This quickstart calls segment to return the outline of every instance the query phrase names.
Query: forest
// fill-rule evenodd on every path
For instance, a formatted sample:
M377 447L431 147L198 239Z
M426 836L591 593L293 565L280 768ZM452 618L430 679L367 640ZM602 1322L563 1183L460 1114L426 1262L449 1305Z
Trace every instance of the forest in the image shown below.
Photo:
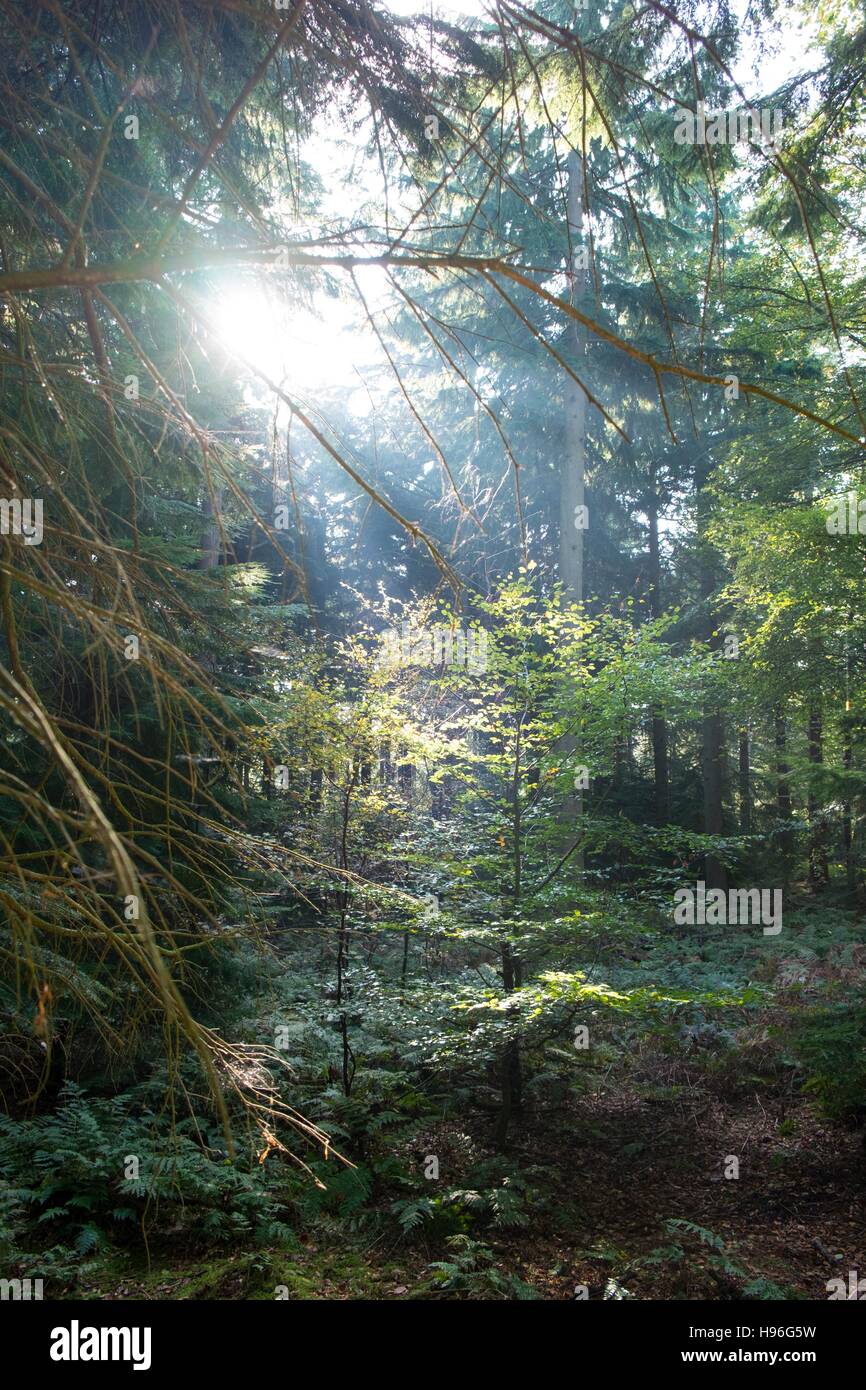
M0 1295L67 1302L515 1301L753 1304L866 1299L866 17L859 0L110 0L0 0Z

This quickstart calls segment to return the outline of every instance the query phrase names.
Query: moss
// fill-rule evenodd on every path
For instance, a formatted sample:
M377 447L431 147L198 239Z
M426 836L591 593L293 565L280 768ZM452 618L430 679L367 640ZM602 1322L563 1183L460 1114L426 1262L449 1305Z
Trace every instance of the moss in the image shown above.
M402 1266L389 1263L370 1267L359 1252L349 1249L334 1250L325 1248L288 1253L278 1249L205 1258L154 1256L149 1270L144 1259L117 1251L90 1262L87 1279L74 1294L85 1299L230 1300L274 1301L277 1287L284 1286L289 1301L325 1299L382 1299L391 1297L396 1287L406 1288L415 1281Z

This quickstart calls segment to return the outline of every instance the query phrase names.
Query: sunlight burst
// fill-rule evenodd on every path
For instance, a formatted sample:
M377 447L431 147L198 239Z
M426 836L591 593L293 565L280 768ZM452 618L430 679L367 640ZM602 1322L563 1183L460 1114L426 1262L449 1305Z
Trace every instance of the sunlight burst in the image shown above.
M271 293L262 285L251 284L229 290L220 298L213 319L216 334L223 347L233 353L253 371L276 383L309 389L340 384L352 379L360 357L357 338L349 339L347 309L338 301L323 295L317 297L316 312L300 308L290 309L278 295Z

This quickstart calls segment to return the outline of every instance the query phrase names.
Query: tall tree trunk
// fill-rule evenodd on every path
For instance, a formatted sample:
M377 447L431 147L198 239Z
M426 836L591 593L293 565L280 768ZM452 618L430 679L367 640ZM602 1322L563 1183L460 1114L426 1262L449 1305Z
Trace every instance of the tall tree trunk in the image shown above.
M522 1106L522 1070L519 1039L513 1038L505 1044L500 1064L501 1076L501 1099L496 1139L499 1150L505 1148L509 1129L513 1116L520 1113ZM506 994L513 993L522 983L520 964L514 956L510 942L506 941L501 946L501 961L503 977L503 986Z
M581 509L585 506L586 395L572 378L567 377L564 384L565 400L565 455L560 472L559 525L559 558L560 578L567 601L582 602L583 596L585 522ZM587 260L584 242L584 214L586 206L582 164L578 152L572 151L568 158L567 220L570 251L570 298L573 305L582 300L587 280ZM586 355L585 331L575 322L571 328L573 354L578 360Z
M586 395L572 378L567 377L564 384L565 428L565 454L560 467L559 508L559 575L565 602L583 602L585 553L584 539L587 519L585 512ZM581 157L573 150L567 160L567 227L570 252L569 261L570 300L575 305L581 301L587 285L588 260L585 242L584 216L587 204ZM578 785L573 787L563 811L564 820L571 826L583 816L584 790ZM575 321L571 327L571 348L578 364L586 352L586 334ZM579 739L571 734L560 741L560 752L570 758L579 748ZM573 861L577 870L583 867L583 853L579 850Z
M856 887L856 879L853 844L852 806L846 782L846 787L842 821L843 849L846 877L846 887L852 895ZM846 698L843 725L843 769L847 774L853 769L853 739L851 705L850 698Z
M807 808L810 825L809 880L814 890L818 891L829 882L829 869L825 844L824 827L818 822L819 808L817 789L814 780L810 780ZM809 761L812 769L820 768L823 763L823 724L820 704L814 703L810 706L808 728Z
M777 705L774 712L777 786L777 810L780 820L790 821L792 812L790 785L788 780L789 768L787 764L787 729L783 706Z
M657 825L666 825L670 819L669 764L667 723L661 710L653 709L651 723L654 775L654 817ZM649 554L648 558L649 598L650 611L653 618L659 618L662 612L661 575L658 518L658 503L656 466L654 461L651 465L647 505L649 524Z
M724 760L724 719L717 700L714 695L705 708L702 723L702 747L701 754L703 789L704 832L708 835L721 835L723 828ZM721 645L718 629L719 624L715 606L717 555L705 538L710 502L705 490L711 467L709 456L706 450L695 466L695 481L697 500L698 537L700 545L700 580L705 609L704 636L710 650L717 651ZM705 855L704 876L707 888L727 890L727 869L713 853Z
M751 784L750 749L750 737L748 727L743 726L739 732L739 760L738 764L739 782L739 823L740 833L744 835L750 835L752 830L752 807Z
M778 704L775 708L774 715L777 791L777 812L780 822L790 822L792 815L792 805L787 758L787 726L783 704ZM784 886L787 887L791 872L792 844L792 837L790 829L780 830L779 840L783 871Z
M497 1146L501 1149L505 1147L512 1116L522 1110L522 1069L519 1038L515 1037L506 1042L500 1062L501 1080L501 1101L497 1131ZM511 898L514 918L519 915L522 890L522 823L521 782L523 770L522 718L517 729L510 799L511 805L511 832L513 841ZM504 993L508 996L522 985L521 962L515 957L510 938L502 940L500 951Z
M724 729L722 714L714 710L705 714L703 721L702 757L704 804L704 832L709 835L721 835L723 830L723 786ZM708 888L727 889L727 872L723 864L712 853L705 856L705 880Z
M344 1094L348 1097L351 1093L356 1067L354 1054L349 1041L347 1012L344 1005L349 941L348 924L349 891L347 879L343 876L337 898L339 918L337 949L336 1003L340 1010L339 1027L341 1042L341 1076ZM344 871L348 869L348 835L351 799L356 780L353 774L343 796L339 845L339 867Z

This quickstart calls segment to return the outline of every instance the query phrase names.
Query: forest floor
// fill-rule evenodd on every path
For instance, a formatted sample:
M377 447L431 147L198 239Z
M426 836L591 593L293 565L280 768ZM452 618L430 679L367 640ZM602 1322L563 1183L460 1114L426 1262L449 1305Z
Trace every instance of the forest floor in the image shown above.
M430 1262L455 1259L444 1244L413 1237L354 1235L336 1220L302 1235L299 1250L226 1251L208 1257L158 1244L151 1249L151 1269L125 1255L98 1265L77 1292L87 1298L272 1299L279 1284L290 1299L538 1297L557 1300L608 1298L726 1300L760 1298L827 1299L827 1281L866 1266L864 1154L860 1134L829 1127L805 1098L770 1099L741 1079L734 1091L714 1080L703 1059L675 1058L648 1047L631 1061L622 1085L614 1081L578 1100L529 1116L514 1135L511 1155L542 1199L531 1204L528 1225L474 1232L481 1255L446 1289L431 1275ZM486 1137L450 1120L428 1130L424 1140L442 1154L492 1152ZM520 1293L488 1281L489 1271L517 1280ZM728 1154L739 1158L739 1177L723 1176Z
M684 1079L674 1103L628 1090L581 1103L570 1126L526 1137L527 1157L545 1143L549 1155L533 1161L548 1169L550 1184L572 1216L573 1240L564 1248L560 1220L549 1230L539 1223L526 1249L517 1239L505 1255L510 1266L547 1298L574 1298L576 1286L587 1285L589 1298L686 1299L738 1299L753 1280L769 1281L791 1298L826 1299L826 1281L866 1264L864 1155L859 1136L824 1126L807 1102L780 1118L767 1110L756 1093L726 1102ZM723 1176L727 1155L739 1156L739 1178ZM692 1223L700 1232L665 1226L671 1221Z

